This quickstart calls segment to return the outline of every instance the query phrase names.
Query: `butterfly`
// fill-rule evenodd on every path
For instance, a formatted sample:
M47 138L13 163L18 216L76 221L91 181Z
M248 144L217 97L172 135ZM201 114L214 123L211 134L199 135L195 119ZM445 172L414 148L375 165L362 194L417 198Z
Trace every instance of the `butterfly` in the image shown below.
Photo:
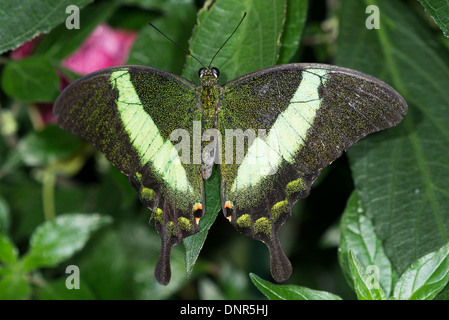
M199 222L205 213L204 180L208 179L216 165L221 177L221 202L223 214L238 231L266 244L270 254L270 267L273 278L280 283L292 274L292 267L280 244L278 233L280 227L292 214L293 205L299 200L308 196L312 184L323 169L340 156L356 142L368 134L394 126L400 122L408 109L406 102L397 91L383 81L361 72L333 65L305 63L293 63L266 68L243 75L223 85L219 85L219 69L210 66L199 69L199 86L177 75L150 67L134 65L126 65L102 69L76 80L63 91L55 103L54 112L60 127L89 141L116 167L128 177L141 202L152 211L155 227L161 238L161 249L154 275L159 283L167 285L171 278L170 253L173 246L199 231Z

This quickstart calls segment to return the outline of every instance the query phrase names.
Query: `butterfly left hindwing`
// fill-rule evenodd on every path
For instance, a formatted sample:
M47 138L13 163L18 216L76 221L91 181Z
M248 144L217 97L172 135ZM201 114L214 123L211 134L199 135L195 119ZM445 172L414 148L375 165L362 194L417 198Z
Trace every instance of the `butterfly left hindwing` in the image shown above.
M81 136L93 144L120 170L128 176L131 183L136 190L142 203L152 210L156 228L162 239L161 251L155 274L160 283L168 284L170 277L170 253L172 246L180 242L184 238L199 231L197 223L204 213L204 198L203 181L199 164L183 163L172 141L180 137L171 135L178 129L183 128L179 133L186 133L184 137L192 136L192 122L201 120L201 114L197 106L196 86L183 78L157 69L139 66L124 66L104 69L81 78L66 88L55 103L54 112L58 119L58 123L63 129ZM187 144L189 149L183 149L187 153L191 152L191 145Z
M267 244L270 252L270 264L273 277L279 282L288 279L291 273L291 264L283 252L278 236L279 227L291 216L294 203L308 195L312 184L322 169L328 165L360 139L370 133L396 125L407 111L407 105L401 96L387 84L366 74L345 68L316 64L289 64L264 69L245 75L225 84L218 121L219 129L225 141L222 156L221 172L222 178L221 188L223 212L237 230Z

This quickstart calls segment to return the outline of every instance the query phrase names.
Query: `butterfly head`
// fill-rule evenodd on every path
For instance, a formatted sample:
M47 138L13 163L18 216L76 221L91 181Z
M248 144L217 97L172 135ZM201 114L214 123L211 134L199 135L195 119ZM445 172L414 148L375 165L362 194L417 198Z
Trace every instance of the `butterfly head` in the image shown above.
M213 67L204 67L200 69L199 69L198 73L201 83L205 86L209 86L218 85L219 79L219 71L217 68Z

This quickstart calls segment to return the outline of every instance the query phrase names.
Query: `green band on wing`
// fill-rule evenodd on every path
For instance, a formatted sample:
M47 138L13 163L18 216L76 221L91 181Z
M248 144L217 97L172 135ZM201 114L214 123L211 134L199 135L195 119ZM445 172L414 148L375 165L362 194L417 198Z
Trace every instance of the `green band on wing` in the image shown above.
M111 75L111 82L114 88L118 91L117 108L122 120L123 125L133 146L139 154L141 165L150 164L169 186L178 191L184 192L191 191L185 170L181 163L177 150L169 140L164 141L157 127L151 118L144 110L138 95L130 79L130 75L127 69L115 71Z
M312 125L317 112L321 104L321 100L318 92L320 85L324 85L327 77L327 70L319 69L315 69L311 71L303 71L303 77L286 110L281 113L273 125L270 129L265 141L259 138L254 140L237 172L237 176L231 188L231 193L260 183L265 176L276 172L283 159L290 163L294 163L294 155L305 143L307 132Z

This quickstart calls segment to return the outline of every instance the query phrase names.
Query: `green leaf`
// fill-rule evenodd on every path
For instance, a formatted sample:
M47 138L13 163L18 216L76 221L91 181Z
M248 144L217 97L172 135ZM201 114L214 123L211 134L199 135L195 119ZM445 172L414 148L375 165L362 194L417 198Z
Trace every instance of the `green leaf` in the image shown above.
M66 214L57 216L54 220L45 222L34 231L31 237L29 250L23 259L23 263L25 270L30 271L42 267L52 267L69 258L82 249L92 233L112 220L107 216L102 216L98 214Z
M400 300L431 300L446 286L449 281L449 243L437 251L428 254L422 257L412 264L401 276L394 289L394 298Z
M446 37L449 37L449 4L448 0L419 0L422 5L429 13L443 32Z
M6 0L2 2L2 7L0 11L0 25L2 29L0 33L0 53L12 49L16 48L25 42L42 33L48 33L54 27L64 21L70 15L65 13L66 6L75 5L81 8L92 1L88 0L49 0L45 1L37 0L20 0L16 1Z
M2 86L6 94L12 97L25 102L53 102L59 94L59 77L53 66L47 59L40 57L31 57L26 59L15 61L11 61L7 63L3 71L2 78Z
M193 269L193 267L198 257L206 239L209 230L213 224L221 208L220 185L221 181L218 167L215 167L211 176L209 179L205 181L205 195L206 211L204 216L200 221L200 232L192 236L185 238L183 241L186 251L186 270L188 275L190 275Z
M69 290L66 286L66 278L70 274L66 274L64 278L50 283L46 283L44 287L40 291L39 299L42 300L94 300L95 297L88 285L84 282L82 276L80 279L79 289L71 289Z
M10 264L14 264L17 262L18 252L17 248L15 246L8 237L5 236L0 233L0 260L1 264L10 265Z
M154 277L154 269L160 249L160 237L154 230L141 221L125 222L122 219L121 223L105 230L95 238L95 246L90 246L88 250L84 250L78 265L80 270L81 281L80 286L84 283L90 287L95 294L95 299L165 299L186 285L184 254L181 246L175 246L172 251L171 259L172 275L170 283L166 286L161 286Z
M234 30L246 11L247 15L234 36L230 39L218 54L212 64L221 71L220 78L223 83L233 79L243 74L263 68L275 65L278 57L281 33L285 16L285 1L235 0L215 1L211 6L211 1L207 1L204 8L198 12L198 24L194 29L190 44L192 54L207 66L215 54ZM183 73L184 77L198 83L198 70L201 66L192 58L188 56L186 68Z
M10 222L10 211L9 206L5 199L0 194L0 236L3 232L4 235L9 230Z
M385 80L401 93L409 105L409 111L401 124L396 127L368 137L358 142L348 153L354 180L366 215L372 222L378 237L382 240L385 252L398 275L419 257L431 251L436 250L449 241L449 166L447 166L449 137L449 114L446 109L449 104L449 53L435 41L429 28L400 1L343 1L340 13L340 34L338 44L337 64L362 71ZM367 6L373 4L379 6L380 28L368 30L365 26L365 19L369 16L363 13Z
M349 253L349 263L352 276L353 285L359 300L384 300L386 296L379 283L379 268L376 266L368 266L374 268L364 268L357 259L351 250Z
M299 286L293 285L276 285L264 280L251 272L250 277L255 286L268 298L271 300L341 300L340 297L328 292L315 290Z
M137 38L129 54L128 64L134 64L150 66L177 74L181 74L186 58L186 53L164 37L157 31L145 24L141 29ZM165 16L149 21L183 48L188 48L188 40L191 35L191 31L196 21L196 8L192 1L187 1L180 3L173 3L169 6L170 1L166 1L167 7ZM151 54L147 50L152 47Z
M284 24L284 29L283 33L281 37L281 46L280 48L278 64L282 64L289 63L292 58L298 49L302 34L305 26L308 8L308 0L287 0L286 20Z
M11 272L13 273L8 274L0 279L0 300L15 300L24 299L28 297L31 291L30 285L28 283L25 274L21 273L17 273Z
M19 142L18 149L24 163L30 166L37 166L50 164L56 161L64 159L72 155L81 148L83 142L80 138L59 128L55 125L50 125L45 127L42 131L36 132L33 131L26 136Z
M351 265L351 253L357 257L357 263L361 265L365 268L369 268L378 272L378 278L381 286L387 298L392 291L394 282L397 276L389 260L384 251L383 245L381 241L377 236L372 222L366 215L358 196L357 192L354 192L349 199L339 227L341 231L340 244L338 255L340 264L348 280L353 287L356 287L353 281L354 274Z
M121 0L121 4L122 3L128 6L134 6L139 7L146 10L161 12L163 16L169 15L173 13L176 15L182 14L183 12L187 15L190 15L184 11L187 8L183 6L187 3L195 5L195 0L185 0L181 1L177 0Z

